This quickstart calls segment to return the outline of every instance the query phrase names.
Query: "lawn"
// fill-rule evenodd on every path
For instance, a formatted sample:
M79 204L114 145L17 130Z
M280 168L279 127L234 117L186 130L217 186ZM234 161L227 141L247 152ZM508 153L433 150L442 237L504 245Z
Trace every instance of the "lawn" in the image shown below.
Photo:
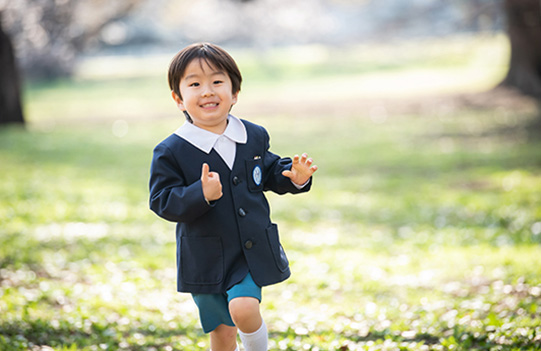
M541 350L541 247L541 140L527 126L539 116L534 104L505 105L500 103L472 105L434 96L460 91L480 91L501 79L506 48L501 38L461 39L440 43L405 44L394 52L388 46L360 47L341 52L317 47L272 52L262 64L252 51L236 52L241 70L246 67L244 92L233 112L268 127L272 150L284 156L307 151L319 166L311 193L293 196L269 195L273 220L279 224L282 241L291 262L292 277L284 283L264 289L262 308L270 333L271 350ZM169 98L162 70L116 70L111 57L105 67L99 59L89 60L74 80L27 86L25 93L29 128L0 128L0 350L207 350L209 341L198 324L197 311L189 295L176 293L174 225L157 218L148 208L148 170L153 146L175 129L181 120ZM424 82L411 77L437 77L427 92ZM478 76L459 80L455 74L476 71ZM388 61L389 52L402 54L399 61ZM431 47L428 57L418 54L420 47ZM312 60L286 59L302 53ZM377 95L389 83L390 96ZM476 70L490 57L492 64Z

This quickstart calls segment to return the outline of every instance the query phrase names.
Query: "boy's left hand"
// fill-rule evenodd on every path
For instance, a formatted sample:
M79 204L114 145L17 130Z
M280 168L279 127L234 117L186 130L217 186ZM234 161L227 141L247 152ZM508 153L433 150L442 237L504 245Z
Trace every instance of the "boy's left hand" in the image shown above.
M297 155L294 156L291 170L282 171L282 175L289 178L294 183L300 186L304 185L308 181L312 175L318 168L316 165L312 165L313 161L312 159L308 157L306 153L305 153L300 157Z

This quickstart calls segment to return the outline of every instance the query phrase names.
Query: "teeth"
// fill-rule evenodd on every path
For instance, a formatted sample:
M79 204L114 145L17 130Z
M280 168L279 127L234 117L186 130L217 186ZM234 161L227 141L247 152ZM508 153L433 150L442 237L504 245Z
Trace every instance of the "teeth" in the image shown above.
M213 107L217 106L217 103L210 103L202 105L202 107Z

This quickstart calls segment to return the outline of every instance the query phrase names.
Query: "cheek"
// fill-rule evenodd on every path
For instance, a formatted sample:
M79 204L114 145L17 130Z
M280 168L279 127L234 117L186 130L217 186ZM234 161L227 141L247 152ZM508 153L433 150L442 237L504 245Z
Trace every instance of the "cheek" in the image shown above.
M190 92L182 91L181 90L182 101L186 104L193 100L193 94L190 94Z

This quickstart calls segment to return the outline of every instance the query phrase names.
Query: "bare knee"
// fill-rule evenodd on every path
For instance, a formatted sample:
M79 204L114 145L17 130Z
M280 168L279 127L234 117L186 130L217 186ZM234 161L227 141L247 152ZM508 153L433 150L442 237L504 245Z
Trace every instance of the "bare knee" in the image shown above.
M242 322L243 320L253 318L255 314L255 316L259 316L259 302L257 299L250 297L240 297L234 299L230 301L229 306L230 313L232 318L234 322Z
M211 351L234 351L237 346L237 342L236 338L237 334L237 328L221 324L215 329L210 333Z
M259 308L259 300L255 298L251 297L239 297L230 301L229 306L230 313L233 321L238 328L245 333L249 333L257 331L261 325L262 321Z

